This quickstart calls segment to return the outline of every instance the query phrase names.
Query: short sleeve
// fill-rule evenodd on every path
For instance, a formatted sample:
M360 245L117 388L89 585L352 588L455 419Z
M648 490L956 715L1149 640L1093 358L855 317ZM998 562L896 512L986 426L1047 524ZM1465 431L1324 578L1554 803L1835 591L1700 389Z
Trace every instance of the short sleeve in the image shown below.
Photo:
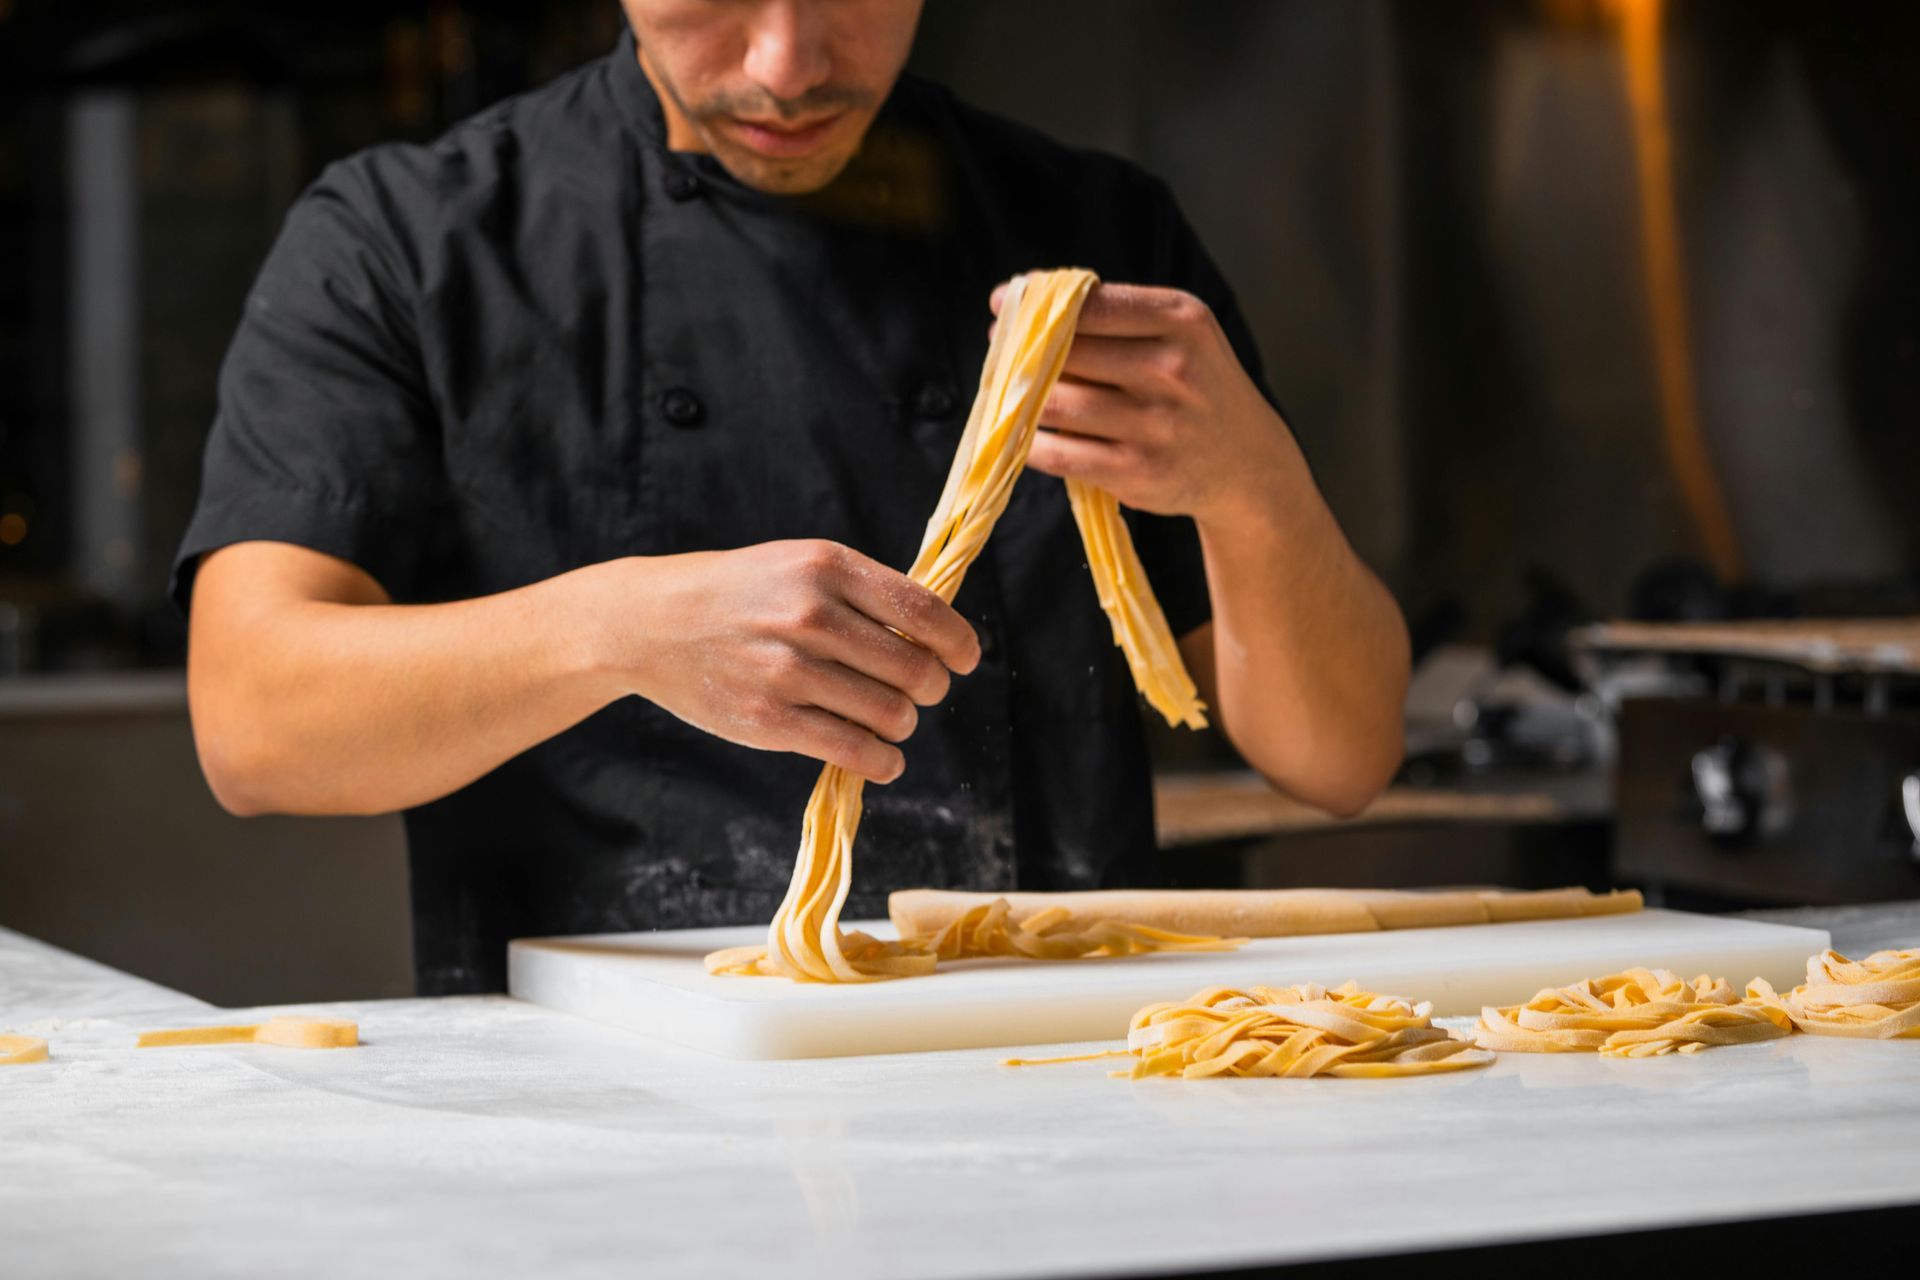
M297 544L353 562L373 576L397 600L413 594L432 518L445 486L436 418L425 387L409 274L395 235L376 214L364 175L335 164L295 204L247 299L243 316L220 371L216 417L206 446L199 502L175 559L170 593L183 610L188 607L199 557L237 541L268 540Z
M1250 378L1278 412L1279 404L1266 382L1260 356L1233 292L1179 209L1168 187L1156 179L1151 183L1156 212L1153 237L1158 258L1154 283L1185 289L1209 305ZM1190 518L1128 512L1128 520L1147 576L1175 637L1183 637L1213 617L1198 529Z

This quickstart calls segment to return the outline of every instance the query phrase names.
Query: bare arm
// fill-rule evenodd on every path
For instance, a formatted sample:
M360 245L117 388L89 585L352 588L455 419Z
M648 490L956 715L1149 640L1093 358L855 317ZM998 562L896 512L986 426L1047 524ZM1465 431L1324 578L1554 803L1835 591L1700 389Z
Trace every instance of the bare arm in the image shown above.
M1073 475L1106 488L1126 505L1153 512L1191 515L1200 531L1215 621L1182 638L1182 652L1231 741L1252 766L1278 787L1317 807L1346 815L1362 808L1389 781L1403 750L1402 711L1409 665L1407 633L1395 602L1351 548L1317 490L1291 433L1242 368L1218 323L1201 300L1179 290L1104 284L1089 297L1061 380L1050 397L1029 465L1055 475Z
M644 696L698 727L750 746L809 754L884 783L905 766L897 746L917 724L917 708L945 697L949 671L971 671L979 650L972 628L944 602L898 573L834 543L801 541L690 555L614 560L491 597L438 605L394 605L374 578L345 561L281 542L239 543L208 555L195 582L190 639L189 690L196 742L207 777L221 803L234 812L367 813L416 806L449 793L623 696Z

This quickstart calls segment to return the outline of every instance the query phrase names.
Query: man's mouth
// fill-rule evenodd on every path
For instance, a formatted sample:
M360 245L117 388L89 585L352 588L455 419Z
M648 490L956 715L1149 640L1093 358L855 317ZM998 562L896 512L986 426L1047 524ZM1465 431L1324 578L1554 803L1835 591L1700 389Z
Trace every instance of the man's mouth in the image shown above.
M810 121L792 122L773 120L758 121L729 116L724 120L731 132L750 149L772 158L793 158L805 156L818 149L832 134L848 115L846 109Z

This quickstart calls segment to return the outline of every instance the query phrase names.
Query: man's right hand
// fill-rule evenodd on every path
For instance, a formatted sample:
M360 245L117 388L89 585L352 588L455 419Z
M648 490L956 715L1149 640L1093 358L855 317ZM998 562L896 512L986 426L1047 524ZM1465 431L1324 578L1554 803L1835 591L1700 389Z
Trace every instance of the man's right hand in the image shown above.
M966 674L980 661L979 639L968 622L941 598L904 575L840 544L816 539L761 544L735 550L611 561L582 572L598 665L627 693L643 696L700 729L748 747L803 753L883 784L900 776L905 760L898 746L918 725L918 706L934 706L947 694L951 672Z
M967 672L979 661L978 637L948 604L899 573L843 547L820 541L780 542L735 550L607 561L497 594L438 604L394 605L379 582L350 562L299 546L257 540L230 545L203 558L193 592L188 682L196 742L214 795L233 813L374 813L409 808L443 797L624 696L638 693L702 729L748 746L805 753L882 783L898 776L904 764L896 743L913 732L917 711L946 695L950 671Z

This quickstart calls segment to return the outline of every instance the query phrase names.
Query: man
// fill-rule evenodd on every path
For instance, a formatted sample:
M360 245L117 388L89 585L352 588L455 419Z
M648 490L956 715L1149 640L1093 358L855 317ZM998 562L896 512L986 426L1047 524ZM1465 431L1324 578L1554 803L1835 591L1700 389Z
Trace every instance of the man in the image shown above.
M892 785L871 791L849 916L871 913L900 885L1084 887L1150 875L1153 822L1139 703L1096 601L1058 476L1085 476L1134 510L1142 557L1205 698L1244 757L1277 786L1336 813L1361 807L1397 765L1407 645L1395 604L1346 544L1269 398L1235 302L1160 183L1117 160L1063 148L902 73L920 0L624 0L631 33L608 58L461 124L432 146L384 146L331 166L297 204L262 272L225 365L200 506L179 554L175 593L191 610L190 696L200 757L216 796L236 814L407 811L419 984L424 993L499 989L510 936L768 920L783 893L817 759ZM994 286L1027 268L1078 264L1102 273L1012 504L952 608L903 577L950 463L987 341Z

